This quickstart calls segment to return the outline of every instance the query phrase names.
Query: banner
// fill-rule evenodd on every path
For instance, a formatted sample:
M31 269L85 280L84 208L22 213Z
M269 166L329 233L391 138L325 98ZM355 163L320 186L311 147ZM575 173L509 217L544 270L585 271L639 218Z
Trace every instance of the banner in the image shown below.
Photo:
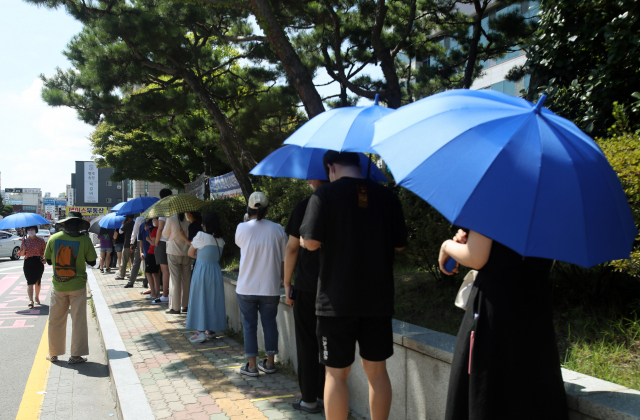
M67 205L67 201L64 199L63 199L57 198L59 199L55 199L55 206L65 206Z
M98 203L98 171L95 162L84 162L84 203Z
M75 189L69 187L68 189L67 187L67 193L66 206L72 206L75 204L74 195Z
M23 204L23 200L8 200L4 203L7 205L21 205Z
M190 183L184 184L184 193L192 195L198 197L196 198L204 199L205 187L205 177L204 173L198 176L196 180Z
M84 216L97 216L107 214L107 207L78 207L67 206L66 211L67 215L70 211L79 212Z
M45 206L50 205L56 205L56 199L54 198L43 198L43 203ZM66 205L66 201L64 201L64 205Z
M33 189L34 188L30 188L24 189L26 188L9 188L4 190L6 191L4 192L11 193L23 193L36 194L40 193L40 189L39 188Z
M209 179L210 187L211 194L214 199L222 199L230 197L238 196L242 196L242 191L238 182L233 172L231 172L217 177L213 177Z

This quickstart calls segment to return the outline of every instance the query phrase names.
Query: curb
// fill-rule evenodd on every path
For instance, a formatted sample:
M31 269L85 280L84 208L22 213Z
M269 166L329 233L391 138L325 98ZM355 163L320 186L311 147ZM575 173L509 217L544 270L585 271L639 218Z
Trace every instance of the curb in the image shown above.
M122 420L155 420L155 417L146 397L143 387L133 365L105 299L95 277L92 268L86 272L95 307L96 317L101 337L107 356L110 375L113 382L117 408Z

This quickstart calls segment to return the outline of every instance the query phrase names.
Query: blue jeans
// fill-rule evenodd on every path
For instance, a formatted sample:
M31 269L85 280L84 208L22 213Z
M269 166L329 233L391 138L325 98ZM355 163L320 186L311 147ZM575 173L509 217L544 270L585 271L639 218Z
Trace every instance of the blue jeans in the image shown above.
M265 354L272 355L278 354L278 332L276 319L280 296L243 295L237 293L243 323L245 355L247 357L258 357L258 352L257 333L258 313L259 311L263 330L265 345Z

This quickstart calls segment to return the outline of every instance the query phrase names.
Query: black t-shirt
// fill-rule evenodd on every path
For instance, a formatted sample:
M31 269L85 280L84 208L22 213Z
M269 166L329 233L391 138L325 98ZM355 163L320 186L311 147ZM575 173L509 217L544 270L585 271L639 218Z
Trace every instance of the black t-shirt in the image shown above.
M295 284L294 288L297 290L316 293L320 268L320 251L310 251L300 247L297 259L297 263L295 271ZM289 235L298 238L300 237L300 230L310 197L296 204L287 225L285 232Z
M119 231L119 229L117 229L117 233L118 233L117 237L114 242L116 244L124 244L125 238L124 234L121 234ZM112 236L113 238L113 235Z
M189 241L193 241L198 232L203 231L202 227L200 223L194 221L189 225L188 230L188 237Z
M123 225L121 229L123 233L119 233L119 235L117 236L124 235L124 247L126 248L130 247L130 243L131 237L135 223L135 221L131 220L133 221L128 222Z
M304 239L313 239L321 242L321 264L315 314L322 316L392 316L394 311L394 283L393 274L394 248L407 246L407 232L400 201L392 191L370 180L343 177L317 189L309 201L300 233Z

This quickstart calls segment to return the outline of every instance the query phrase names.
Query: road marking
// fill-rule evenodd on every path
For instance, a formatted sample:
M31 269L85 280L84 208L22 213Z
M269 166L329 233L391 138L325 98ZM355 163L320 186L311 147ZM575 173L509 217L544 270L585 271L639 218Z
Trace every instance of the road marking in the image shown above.
M288 395L267 397L255 399L251 399L250 402L255 402L268 400L280 398L288 398L296 396L292 394Z
M24 392L16 419L17 420L31 420L38 419L45 395L38 393L46 390L46 386L51 364L45 357L48 353L48 323L47 321L43 333Z
M21 328L34 327L34 325L24 325L26 324L26 320L22 319L18 319L12 318L15 319L13 325L11 326L2 326L3 321L5 320L0 320L0 329L17 328Z
M231 346L223 346L221 347L208 348L202 349L196 349L199 351L204 351L218 349L227 348Z
M0 296L6 292L21 276L15 275L5 275L0 281Z
M241 367L244 365L236 365L238 366L234 366L222 367L218 368L219 370L228 369L232 369Z

